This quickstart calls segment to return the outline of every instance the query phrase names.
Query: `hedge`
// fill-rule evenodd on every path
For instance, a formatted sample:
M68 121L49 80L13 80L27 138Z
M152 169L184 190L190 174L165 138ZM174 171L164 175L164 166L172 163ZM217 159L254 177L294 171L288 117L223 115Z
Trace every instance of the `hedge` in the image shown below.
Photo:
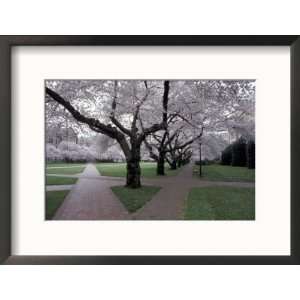
M221 164L224 165L247 167L250 169L254 169L255 167L255 141L251 140L247 142L243 137L226 147L223 151L221 155Z
M247 145L246 140L242 138L241 138L232 144L232 160L231 165L234 166L242 166L242 167L247 165L247 150L246 152Z
M247 145L247 165L249 169L255 169L255 142L253 141L249 141Z
M232 159L232 145L230 145L226 147L223 151L221 155L221 164L224 165L231 165Z

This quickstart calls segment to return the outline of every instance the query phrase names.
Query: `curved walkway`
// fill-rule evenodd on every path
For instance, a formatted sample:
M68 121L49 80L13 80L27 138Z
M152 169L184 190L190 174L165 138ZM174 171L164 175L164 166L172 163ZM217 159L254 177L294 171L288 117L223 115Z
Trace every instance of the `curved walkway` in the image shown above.
M94 165L88 164L83 172L78 176L79 178L77 182L73 187L60 207L57 211L53 219L56 220L123 220L129 219L129 214L127 211L113 193L110 188L113 185L111 181L108 181L102 178ZM120 181L115 181L116 185L120 184ZM103 180L99 180L100 177Z
M184 204L189 192L192 187L221 186L254 187L254 183L244 182L224 182L200 180L199 178L193 176L193 164L185 165L176 176L151 178L141 178L144 185L160 186L161 188L159 192L137 212L130 214L123 205L112 192L111 187L124 184L124 178L116 177L101 176L94 165L88 164L82 173L73 175L51 174L47 174L47 176L75 177L79 178L76 184L72 186L67 186L70 191L63 203L54 216L54 220L154 220L178 220L183 219ZM48 186L46 190L60 190L65 188L53 186L52 188Z
M242 182L224 182L200 180L199 178L193 176L193 165L190 164L183 167L177 176L151 180L152 184L155 185L162 186L162 189L144 206L138 211L132 214L132 218L138 220L178 220L183 219L184 204L189 192L191 188L196 187L219 186L253 187L254 187L254 183ZM145 180L146 184L150 180Z

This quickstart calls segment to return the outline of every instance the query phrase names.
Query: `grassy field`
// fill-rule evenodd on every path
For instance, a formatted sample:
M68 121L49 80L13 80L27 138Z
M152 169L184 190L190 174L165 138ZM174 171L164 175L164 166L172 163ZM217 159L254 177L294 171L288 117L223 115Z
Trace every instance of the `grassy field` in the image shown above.
M96 164L96 167L101 174L101 175L105 176L120 177L126 177L126 163L98 163L100 164ZM152 162L142 162L141 164L140 162L142 176L145 177L152 178L157 176L156 173L156 163ZM174 176L178 173L179 169L175 170L170 170L168 166L166 164L165 172L166 170L166 175L170 176Z
M75 184L77 182L78 178L63 177L47 176L46 177L46 185L66 185Z
M86 164L84 163L80 164L76 163L59 163L53 162L55 163L47 163L46 171L46 175L49 174L71 175L75 174L82 173L84 169ZM77 182L78 178L61 177L47 176L46 177L46 185L65 185L74 184Z
M63 191L47 191L46 194L46 218L47 220L51 220L53 217L55 213L60 206L64 200L69 191L65 190Z
M119 199L130 213L134 212L143 206L149 201L150 201L155 194L160 190L160 187L148 186L144 186L138 189L133 189L127 188L123 186L115 186L110 188L112 189L112 190Z
M52 162L48 161L50 162L46 162L46 166L49 167L61 167L78 166L82 166L87 164L84 162L80 162L74 163L72 162L68 163L60 161L54 162L54 161Z
M46 168L46 173L49 174L76 174L80 173L84 170L85 166L85 165L80 166L76 165L70 165L71 168L64 168L61 166L57 166L57 168L51 165L51 166Z
M206 180L219 181L225 181L248 182L254 182L255 180L255 170L253 169L249 169L245 167L236 167L219 165L215 164L215 165L202 166L202 178ZM194 174L195 176L199 176L199 166L195 165L194 168Z
M221 187L207 187L205 188L193 188L189 193L185 206L184 217L187 220L255 220L255 188Z

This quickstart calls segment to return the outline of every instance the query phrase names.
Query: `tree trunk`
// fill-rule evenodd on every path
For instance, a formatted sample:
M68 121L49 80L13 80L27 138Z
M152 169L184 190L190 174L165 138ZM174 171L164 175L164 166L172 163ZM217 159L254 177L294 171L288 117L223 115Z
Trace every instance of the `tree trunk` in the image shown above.
M176 160L173 160L170 167L172 170L176 170L177 168L177 164Z
M179 169L183 164L183 162L181 157L179 157L177 162Z
M127 162L127 171L126 186L132 188L137 188L141 187L140 174L141 176L140 163L138 159L132 159L128 161Z
M130 155L127 159L127 169L126 186L133 189L141 187L141 181L140 176L141 178L140 159L140 147L133 141L132 140L131 147L131 153Z
M200 142L199 147L199 176L202 177L202 145Z
M164 166L165 160L165 153L160 151L159 156L157 163L157 175L165 175L165 170Z

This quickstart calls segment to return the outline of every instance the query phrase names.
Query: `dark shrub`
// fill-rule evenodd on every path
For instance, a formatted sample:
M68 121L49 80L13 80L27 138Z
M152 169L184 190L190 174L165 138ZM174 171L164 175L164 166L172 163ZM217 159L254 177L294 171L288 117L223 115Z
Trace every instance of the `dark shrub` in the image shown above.
M249 169L255 169L255 142L252 140L248 142L247 147L247 165Z
M96 159L96 162L101 163L114 163L114 160L109 158L110 159Z
M215 163L215 160L211 160L205 159L201 161L202 166L211 165ZM198 160L194 162L196 163L194 164L199 165L200 163L200 161Z
M246 152L247 145L246 140L243 138L241 138L232 144L232 160L231 165L234 166L246 166L247 164L247 150Z
M221 164L224 165L231 165L232 161L232 145L230 145L226 147L223 151L221 155Z

